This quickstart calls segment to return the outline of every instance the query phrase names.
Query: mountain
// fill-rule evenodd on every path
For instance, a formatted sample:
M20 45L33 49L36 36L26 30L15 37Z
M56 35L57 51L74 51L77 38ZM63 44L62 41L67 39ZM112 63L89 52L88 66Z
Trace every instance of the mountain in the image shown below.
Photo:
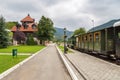
M56 33L55 34L55 38L58 40L63 40L64 33L64 29L55 27ZM66 30L67 39L68 38L74 33L71 31L70 31Z

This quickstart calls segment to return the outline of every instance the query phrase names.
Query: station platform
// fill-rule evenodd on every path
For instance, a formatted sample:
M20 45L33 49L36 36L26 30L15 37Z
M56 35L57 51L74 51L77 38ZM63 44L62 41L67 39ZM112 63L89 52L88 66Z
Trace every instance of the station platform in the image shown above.
M84 76L87 80L120 80L120 66L113 63L111 63L107 61L101 59L87 54L86 53L82 53L78 51L74 50L71 51L75 52L70 54L65 54L66 56L73 64Z

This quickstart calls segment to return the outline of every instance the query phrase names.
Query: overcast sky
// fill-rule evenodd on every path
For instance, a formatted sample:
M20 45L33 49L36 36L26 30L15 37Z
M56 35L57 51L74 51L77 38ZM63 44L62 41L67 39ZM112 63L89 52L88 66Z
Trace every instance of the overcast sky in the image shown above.
M32 18L33 18L37 21L39 21L42 15L46 16L47 17L51 18L54 23L54 26L57 27L62 28L66 27L68 30L72 31L81 27L85 27L87 30L93 27L93 22L92 22L94 19L94 24L95 26L100 25L113 19L119 19L120 17L120 0L0 0L0 13L6 20L7 21L19 21L23 18L27 16L28 12L30 14Z

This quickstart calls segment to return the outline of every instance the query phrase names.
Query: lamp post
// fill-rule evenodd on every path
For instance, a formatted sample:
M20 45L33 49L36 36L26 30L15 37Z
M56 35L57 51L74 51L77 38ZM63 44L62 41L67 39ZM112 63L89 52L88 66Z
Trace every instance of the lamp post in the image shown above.
M93 28L94 31L94 20L92 20Z
M66 36L67 38L66 33L66 28L64 28L64 54L66 54L66 49L67 51L66 44Z
M93 26L93 52L94 50L94 20L92 20Z

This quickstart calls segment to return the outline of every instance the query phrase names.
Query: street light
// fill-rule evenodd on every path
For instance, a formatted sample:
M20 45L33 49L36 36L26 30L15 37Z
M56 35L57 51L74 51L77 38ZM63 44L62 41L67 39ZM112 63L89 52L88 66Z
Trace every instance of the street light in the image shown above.
M94 50L94 20L92 20L93 26L93 52Z
M92 20L93 29L94 31L94 20Z
M65 55L67 53L66 50L67 52L66 41L66 36L67 38L66 33L66 28L64 28L64 51Z

